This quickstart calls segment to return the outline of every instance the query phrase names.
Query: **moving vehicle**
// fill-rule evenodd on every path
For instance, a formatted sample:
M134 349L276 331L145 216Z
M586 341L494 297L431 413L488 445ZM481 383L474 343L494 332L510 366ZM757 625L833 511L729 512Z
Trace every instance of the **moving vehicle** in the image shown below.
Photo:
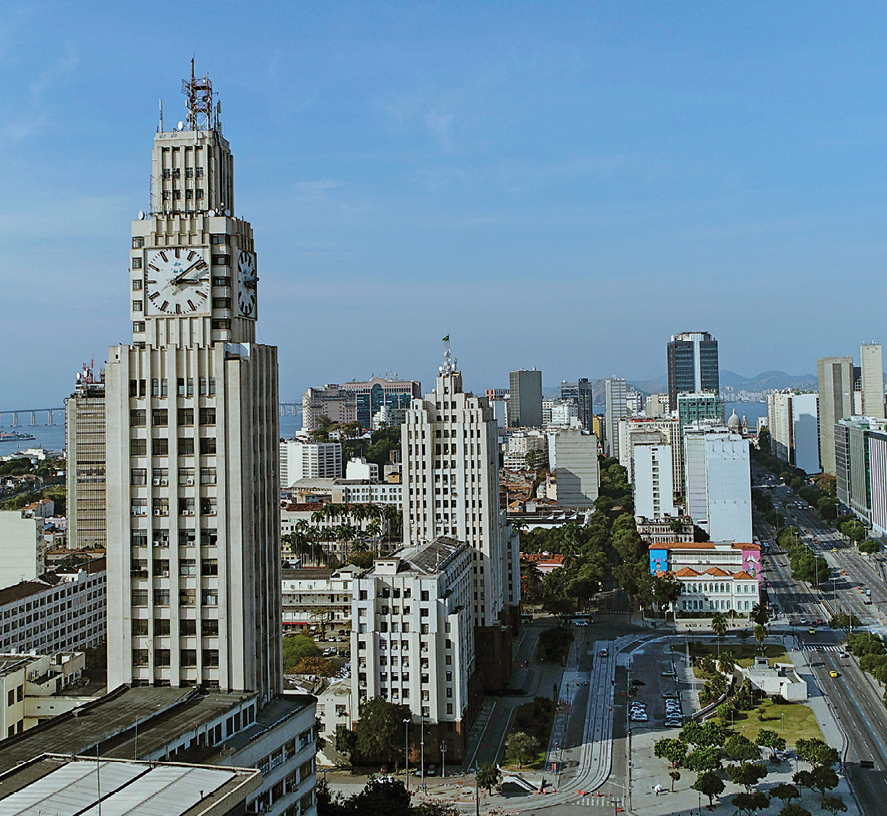
M829 673L830 677L835 678L841 677L838 671L834 670L830 670Z

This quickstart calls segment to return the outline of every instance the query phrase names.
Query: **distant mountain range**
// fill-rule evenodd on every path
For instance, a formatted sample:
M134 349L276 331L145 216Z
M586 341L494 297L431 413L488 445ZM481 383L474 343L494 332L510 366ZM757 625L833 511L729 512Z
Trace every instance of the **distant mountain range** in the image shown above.
M775 389L779 390L790 388L802 390L816 390L818 386L817 376L811 374L793 375L777 370L765 371L755 377L748 378L728 370L721 370L719 374L721 388L731 388L737 391L742 390L756 392ZM656 393L665 393L667 389L667 375L653 380L639 381L629 381L635 388L647 394Z

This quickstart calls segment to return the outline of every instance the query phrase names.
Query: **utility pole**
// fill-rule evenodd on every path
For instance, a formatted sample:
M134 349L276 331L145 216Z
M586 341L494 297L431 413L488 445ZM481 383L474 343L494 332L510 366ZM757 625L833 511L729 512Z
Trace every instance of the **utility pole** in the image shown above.
M410 786L409 773L409 726L412 718L403 719L405 726L405 773L406 777L405 786L408 791Z

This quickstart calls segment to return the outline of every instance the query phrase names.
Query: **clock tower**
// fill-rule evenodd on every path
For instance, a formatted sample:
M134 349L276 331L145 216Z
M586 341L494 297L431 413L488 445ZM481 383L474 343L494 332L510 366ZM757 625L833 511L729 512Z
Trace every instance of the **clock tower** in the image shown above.
M258 274L252 227L234 211L233 156L221 129L220 112L209 78L195 76L192 62L191 77L183 82L187 115L170 130L164 129L162 114L153 145L150 209L133 222L128 278L133 344L110 348L106 374L108 565L108 688L122 684L175 686L196 685L233 691L254 690L267 700L282 690L280 582L277 349L255 343Z

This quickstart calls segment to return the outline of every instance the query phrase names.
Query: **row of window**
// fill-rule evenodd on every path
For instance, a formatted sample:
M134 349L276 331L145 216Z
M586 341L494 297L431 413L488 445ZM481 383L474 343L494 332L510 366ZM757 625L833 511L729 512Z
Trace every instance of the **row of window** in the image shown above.
M167 427L169 423L169 412L165 407L151 410L151 426ZM177 424L181 426L194 426L195 412L193 408L179 408L176 412ZM197 415L201 426L216 424L216 409L212 407L199 408ZM135 427L144 427L147 423L147 409L132 409L130 413L130 426Z
M185 179L196 178L202 178L204 174L204 169L201 165L197 167L185 167ZM167 180L172 179L177 179L181 178L181 172L180 168L164 168L162 175L163 179Z
M681 584L681 592L687 594L696 594L700 593L713 594L727 594L731 593L731 583L703 583L687 582ZM757 586L753 584L735 584L735 594L757 594Z
M197 575L196 559L183 558L178 561L178 571L180 576L190 576ZM155 577L169 576L170 566L170 559L153 559L152 572ZM200 574L204 576L218 576L218 561L214 559L201 559L201 565ZM141 558L131 558L131 571L148 573L148 560Z
M200 497L198 506L196 498L187 497L177 499L177 515L188 516L195 515L199 505L200 515L213 516L217 514L218 506L216 497ZM165 517L170 515L170 499L165 497L158 497L151 500L151 513L155 516ZM135 517L148 516L148 498L131 498L131 515ZM155 535L155 546L158 540Z
M169 386L167 378L151 378L151 396L164 398L168 396ZM215 378L200 377L198 381L198 396L213 396L216 392L216 382ZM194 378L177 378L177 396L182 397L194 397ZM147 379L130 379L129 397L146 397Z
M219 620L206 619L201 621L201 636L206 637L219 636ZM132 623L132 636L149 636L149 620L145 618L133 618ZM179 636L197 636L197 620L183 619L179 621ZM169 619L156 618L154 622L154 636L169 636L171 632L171 623Z
M195 484L195 467L179 467L178 472L178 484L182 486L191 486ZM199 472L199 483L203 485L213 485L217 483L217 469L213 467L200 467ZM169 482L168 468L151 468L152 486L166 486ZM148 468L132 468L131 473L131 484L135 486L147 486L148 474Z
M202 666L207 667L219 667L219 651L215 649L202 649ZM182 649L180 653L180 665L184 667L197 667L197 651L193 649ZM170 649L155 649L154 653L154 665L158 667L169 667L171 658ZM133 666L149 666L149 649L133 649L132 654Z
M215 528L205 528L200 530L200 543L202 547L216 547L218 542L218 536ZM157 528L150 531L154 546L169 547L170 534L168 529ZM148 547L149 531L142 529L132 529L131 534L131 547ZM196 531L192 529L178 529L179 546L189 546L196 544Z
M149 591L145 589L132 589L132 607L147 607L149 603ZM218 589L201 589L201 606L218 606ZM170 589L153 589L153 606L170 606ZM196 590L185 589L179 591L179 606L195 606L197 597Z
M162 437L152 437L152 456L169 456L169 439ZM195 440L191 437L178 437L177 451L178 455L190 456L195 454ZM198 448L200 455L213 455L217 454L216 438L212 437L200 438ZM130 456L147 456L147 439L131 439Z

